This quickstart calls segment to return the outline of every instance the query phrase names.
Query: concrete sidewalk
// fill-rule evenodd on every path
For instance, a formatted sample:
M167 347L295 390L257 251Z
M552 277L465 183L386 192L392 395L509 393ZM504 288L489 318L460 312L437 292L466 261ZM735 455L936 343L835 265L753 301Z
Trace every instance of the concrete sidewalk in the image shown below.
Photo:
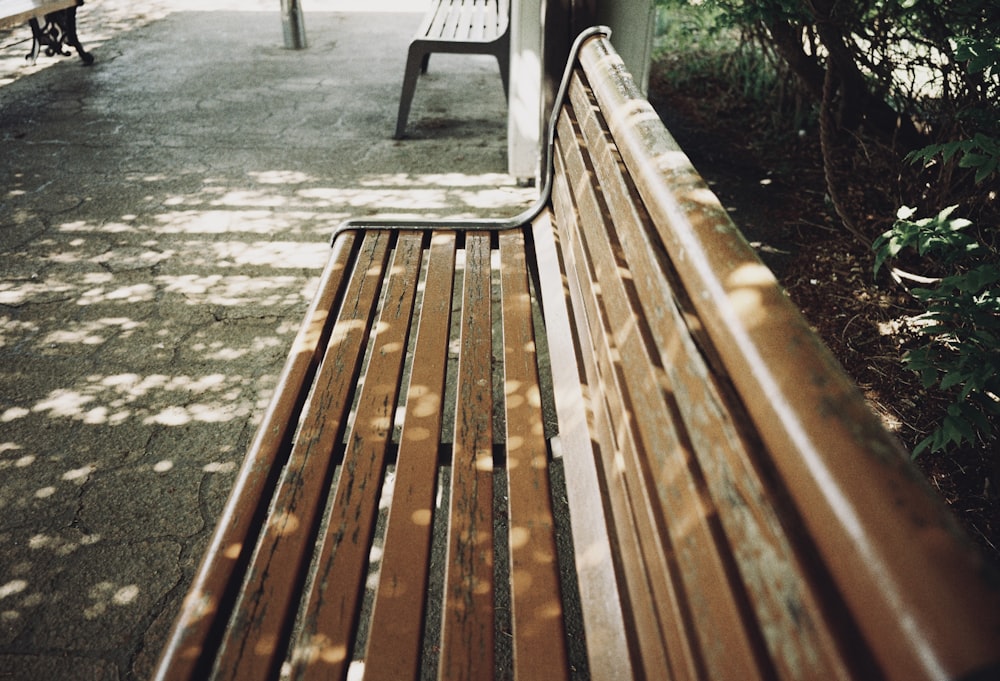
M505 105L497 65L489 58L435 56L418 87L406 141L391 140L408 40L420 21L421 4L318 2L304 6L308 50L284 50L278 1L152 0L137 14L124 0L90 1L80 10L80 36L97 63L84 69L75 58L41 58L36 67L23 66L28 44L0 50L0 679L147 679L280 369L327 253L329 232L345 217L374 214L483 215L516 213L534 197L506 175ZM4 47L28 35L24 28L0 35Z

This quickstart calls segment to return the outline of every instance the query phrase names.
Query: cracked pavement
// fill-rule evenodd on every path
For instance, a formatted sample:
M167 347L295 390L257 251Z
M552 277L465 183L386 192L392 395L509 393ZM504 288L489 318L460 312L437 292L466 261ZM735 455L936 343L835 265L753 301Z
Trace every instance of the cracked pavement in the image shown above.
M0 679L147 679L284 361L328 252L329 233L346 217L377 214L510 215L534 198L506 175L505 105L498 70L489 57L436 56L418 86L405 142L391 140L408 40L420 21L423 4L415 0L333 1L305 14L308 50L284 50L278 0L152 0L136 10L123 0L89 1L79 12L80 38L97 62L84 69L75 57L42 57L34 67L24 62L26 26L0 35Z

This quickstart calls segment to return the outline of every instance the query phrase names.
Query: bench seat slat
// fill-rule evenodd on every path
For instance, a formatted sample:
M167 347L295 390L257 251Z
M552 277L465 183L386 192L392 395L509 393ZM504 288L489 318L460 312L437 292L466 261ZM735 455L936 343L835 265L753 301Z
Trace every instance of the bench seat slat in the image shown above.
M243 600L226 630L219 657L220 675L225 678L264 679L283 663L287 626L294 618L300 592L308 567L313 531L323 510L326 488L332 476L332 453L347 416L352 386L360 369L360 363L389 250L387 235L374 233L366 236L316 381L316 387L305 408L302 424L281 481L274 504L256 549L243 592Z
M489 33L491 30L490 24L489 7L481 2L477 2L469 21L469 35L471 39L476 40L484 41L492 39L494 33ZM495 25L495 14L494 16L494 27Z
M30 19L61 10L76 6L76 0L0 0L0 29L17 26L26 22Z
M548 448L546 443L528 277L529 272L523 232L516 231L500 234L500 265L507 467L508 471L510 570L514 674L517 679L545 681L568 678L564 616L558 568L554 517L550 489Z
M393 496L388 518L380 573L366 656L365 679L395 681L419 678L421 645L430 563L432 519L434 513L442 414L446 386L447 352L451 318L456 242L454 233L435 233L432 239L418 326L395 477Z
M451 2L448 6L447 12L444 13L438 32L439 39L448 40L455 40L459 38L459 30L463 10L462 3Z
M445 0L436 5L426 18L422 27L417 31L426 40L465 42L489 42L497 39L506 29L508 21L505 8L493 0Z
M489 679L494 672L493 442L491 257L490 234L471 232L466 237L455 431L452 465L442 642L441 674L446 678Z
M352 233L337 242L320 278L316 294L294 340L285 366L275 388L275 394L251 444L230 498L240 500L240 504L227 504L211 544L206 552L164 652L173 662L169 670L161 669L161 673L175 679L205 678L208 674L203 665L211 637L223 628L239 583L239 568L253 550L259 526L259 508L267 506L276 473L281 471L287 456L286 446L291 440L316 369L320 363L334 322L331 311L336 309L350 281L350 266L356 240Z
M342 676L351 660L356 626L375 523L388 447L392 441L393 421L398 398L412 310L416 292L422 253L419 234L403 234L398 239L382 306L372 341L372 352L350 431L347 435L342 467L318 557L318 564L304 612L303 630L298 648L293 653L293 664L303 666L302 679L308 681Z

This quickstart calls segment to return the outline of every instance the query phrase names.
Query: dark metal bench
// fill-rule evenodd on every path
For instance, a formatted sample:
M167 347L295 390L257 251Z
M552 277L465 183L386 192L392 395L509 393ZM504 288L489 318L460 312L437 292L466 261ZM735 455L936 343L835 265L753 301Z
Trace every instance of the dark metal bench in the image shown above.
M70 56L64 49L65 44L73 48L86 66L94 63L94 56L84 49L76 33L76 8L83 4L83 0L0 0L0 30L17 26L27 22L31 25L32 44L28 59L35 61L43 48L50 57L57 54L64 56ZM39 17L43 19L44 23L39 23Z
M510 0L432 0L432 4L409 46L394 138L399 139L404 136L410 109L418 77L421 72L426 73L431 53L485 54L495 56L498 62L505 95L508 91L510 54Z
M439 678L884 679L996 678L1000 662L1000 595L981 559L752 251L640 94L604 35L591 30L573 61L572 76L559 95L550 173L538 207L517 218L430 222L350 221L338 232L320 286L161 660L157 679Z
M32 48L27 58L34 61L43 49L50 56L56 55L69 56L63 47L67 45L74 48L85 65L91 65L94 60L93 56L84 49L77 36L76 19L77 7L84 4L82 0L0 0L0 29L16 26L28 22L32 28L33 42ZM39 17L43 18L44 23L39 23Z

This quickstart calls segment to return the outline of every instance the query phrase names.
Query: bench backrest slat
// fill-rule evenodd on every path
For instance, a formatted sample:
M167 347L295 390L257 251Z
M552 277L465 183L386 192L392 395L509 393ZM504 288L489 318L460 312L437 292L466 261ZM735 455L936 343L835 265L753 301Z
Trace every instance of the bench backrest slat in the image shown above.
M607 126L580 82L571 93L580 141L572 150L578 170L566 170L571 179L585 167L596 176L596 182L577 182L581 238L580 257L588 259L602 310L591 313L606 321L608 340L594 347L610 346L618 361L604 360L604 373L621 382L601 393L629 395L629 403L610 411L624 414L615 429L632 431L633 464L629 489L651 490L637 507L658 510L654 533L647 532L648 542L666 538L666 545L655 545L676 567L658 578L673 587L658 602L673 602L677 611L661 617L668 622L691 622L691 631L672 631L665 646L675 654L672 666L709 673L712 679L772 675L767 648L783 647L774 664L797 658L817 676L839 677L835 643L823 627L803 627L784 615L758 624L748 602L765 603L761 611L800 608L803 620L816 610L813 595L799 587L804 575L796 555L784 537L768 491L749 464L759 444L747 439L748 419L741 405L716 384L710 368L694 341L682 306L661 303L683 299L683 293L665 276L671 270L661 247L647 232L649 218L621 170L619 157L607 141ZM753 562L761 554L769 554L766 576ZM574 137L569 122L560 128L563 145ZM745 565L746 584L736 576ZM601 186L600 199L590 188ZM740 503L715 502L736 498Z
M554 409L561 430L550 439L553 455L564 462L566 495L573 512L571 535L577 557L576 566L581 603L588 603L580 615L588 638L602 642L588 651L589 671L594 679L633 678L635 673L630 652L635 631L626 626L623 610L624 585L618 578L616 556L627 548L623 540L613 541L606 504L593 502L607 494L596 466L595 442L591 434L597 430L594 416L586 407L589 395L582 358L567 340L572 337L577 325L573 309L562 303L544 306L546 331L551 340L550 365L555 401ZM561 276L565 269L558 240L547 212L534 221L532 232L537 262L539 294L542 300L563 301L579 297L573 278ZM555 184L552 199L556 202L566 197L566 187L563 179ZM652 622L649 631L658 636L656 623ZM658 669L666 669L664 658ZM662 646L654 649L662 654Z
M673 586L694 646L690 661L716 679L740 667L746 674L828 678L850 674L865 677L875 669L891 678L932 678L944 669L956 675L967 671L968 659L988 660L995 642L986 632L997 629L996 593L960 582L977 582L980 560L971 547L959 549L944 540L954 527L938 501L919 483L905 457L729 220L726 213L670 137L605 40L593 40L579 56L594 101L573 100L580 132L559 130L562 136L584 135L578 148L593 158L584 163L566 161L570 186L599 186L604 201L592 201L584 190L567 216L555 220L565 249L578 251L577 275L592 277L595 293L576 316L591 317L590 339L605 325L610 349L594 361L602 391L621 393L604 398L621 442L636 448L637 465L624 469L624 485L662 518L664 544L642 549L665 557L679 575ZM663 371L662 403L642 372L629 373L632 355L657 347L646 359L653 372ZM733 381L690 394L713 368ZM611 213L614 232L604 236L591 225L602 212ZM614 156L619 154L633 187L623 189ZM705 593L706 582L728 594L715 603ZM616 147L611 157L603 157L602 144L610 132ZM983 619L967 628L969 613L983 609ZM626 288L611 299L616 278ZM677 309L664 315L664 302L671 299ZM615 316L628 304L633 318ZM670 414L671 426L651 422ZM646 519L635 518L640 538ZM948 602L937 608L931 593ZM638 213L628 205L641 196ZM599 180L577 179L593 171ZM648 208L649 218L633 218ZM700 575L716 574L703 584Z
M655 270L640 271L641 262L626 262L617 234L632 235L639 227L634 221L642 216L624 207L631 201L626 187L603 186L599 180L618 172L616 158L592 152L607 144L594 121L579 121L579 145L568 121L560 127L560 145L566 158L566 173L571 179L593 171L598 181L571 181L580 228L565 230L577 240L572 244L581 282L594 282L583 298L591 324L589 331L595 354L590 382L593 394L600 395L611 422L617 466L606 466L607 485L620 485L632 508L628 515L615 514L621 532L634 523L641 549L635 560L646 569L664 638L661 644L667 651L677 651L672 664L725 678L756 676L755 642L745 636L755 630L744 625L740 594L730 586L727 552L716 545L715 528L702 496L702 482L684 426L676 416L676 397L665 389L664 369L642 313L641 300L646 294L658 302L672 298L664 282L655 280ZM572 96L574 111L585 118L592 110L578 83ZM703 650L710 645L725 650L725 664L716 670ZM573 217L556 213L556 222L560 226ZM634 603L634 612L649 608L642 599ZM692 625L687 631L677 626L686 621ZM643 283L655 290L639 290Z
M672 609L675 602L671 595L657 592L669 584L664 555L647 541L651 530L650 518L639 508L647 492L642 486L630 489L621 471L627 463L615 455L628 435L615 430L626 407L601 398L614 390L614 385L605 385L598 377L602 375L614 381L613 354L616 350L607 346L609 333L602 323L597 298L604 292L587 285L591 278L588 260L581 243L564 225L568 224L567 216L598 216L601 210L596 204L597 198L586 182L569 182L574 173L567 166L575 165L578 172L586 172L583 156L577 147L566 154L557 154L555 160L557 169L553 200L566 269L570 272L577 333L582 348L604 349L603 353L583 353L582 362L586 371L582 379L592 406L592 423L597 451L601 453L599 473L603 479L601 494L606 500L608 516L613 519L612 543L616 548L616 559L624 576L623 608L628 619L626 630L633 639L629 644L638 649L641 659L636 665L650 670L667 668L666 643L680 618L671 615L661 616L648 604L658 604L661 608ZM575 133L570 122L564 118L560 123L559 135L560 145L574 145ZM579 185L583 197L574 197L572 184ZM686 651L690 646L671 646L668 650ZM587 505L600 504L598 498L585 501ZM567 467L581 465L568 460ZM627 469L635 472L634 463Z

